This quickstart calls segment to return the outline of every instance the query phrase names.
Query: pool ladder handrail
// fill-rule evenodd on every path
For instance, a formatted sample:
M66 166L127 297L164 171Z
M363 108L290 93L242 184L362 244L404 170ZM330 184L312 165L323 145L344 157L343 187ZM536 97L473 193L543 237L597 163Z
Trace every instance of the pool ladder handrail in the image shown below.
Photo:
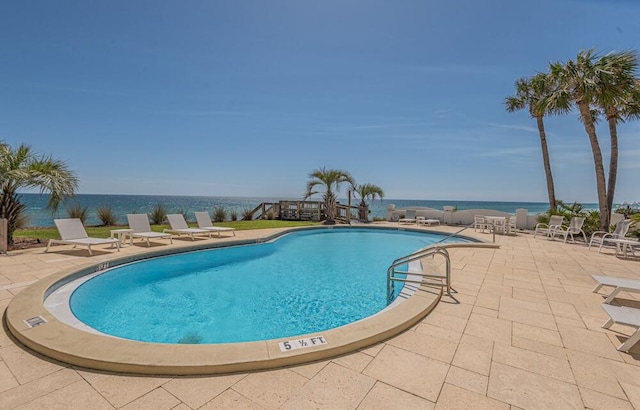
M445 247L437 244L434 244L394 260L387 270L387 304L391 303L393 299L394 286L394 282L398 282L420 284L424 283L424 278L432 278L445 279L445 283L448 295L451 296L451 266L449 254ZM445 259L445 276L411 271L408 269L404 271L397 270L398 267L423 258L429 256L433 256L437 254L442 255ZM395 274L402 274L421 277L420 280L396 277Z

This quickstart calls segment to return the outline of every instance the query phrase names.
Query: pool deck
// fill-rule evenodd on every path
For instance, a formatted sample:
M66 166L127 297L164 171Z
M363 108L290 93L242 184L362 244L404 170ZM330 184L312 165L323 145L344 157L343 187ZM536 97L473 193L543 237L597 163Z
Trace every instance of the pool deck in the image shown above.
M601 328L607 317L600 305L605 297L591 292L595 284L590 275L595 274L640 279L640 261L617 259L611 249L589 252L584 244L567 244L521 233L516 236L495 236L501 249L450 249L457 303L446 295L428 316L409 330L376 345L332 359L273 370L210 376L139 376L96 371L53 361L23 348L4 328L0 335L0 409L24 408L105 409L206 409L223 408L278 409L324 408L331 409L430 409L434 408L497 409L548 409L553 408L640 409L640 343L628 355L615 349L633 331L630 327L614 325L609 331ZM4 310L16 293L34 281L89 262L98 263L129 254L148 251L148 247L136 245L123 248L119 253L106 247L96 247L91 258L85 248L73 249L66 245L53 247L49 254L42 248L0 254L0 305ZM206 241L223 241L256 238L272 234L275 230L237 231L237 238L213 238ZM619 302L640 308L640 295L621 293ZM163 241L151 248L189 246L192 241L176 239L172 246ZM421 229L453 233L460 228L441 226ZM491 236L468 229L463 233L489 241Z

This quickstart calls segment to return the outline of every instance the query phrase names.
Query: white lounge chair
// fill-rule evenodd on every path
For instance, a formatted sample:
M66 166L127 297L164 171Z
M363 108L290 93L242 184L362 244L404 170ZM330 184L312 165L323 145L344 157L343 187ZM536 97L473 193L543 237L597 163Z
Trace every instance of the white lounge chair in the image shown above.
M561 226L564 220L564 216L560 215L552 215L549 220L548 224L543 223L539 223L535 225L534 232L534 238L539 234L544 234L548 238L552 235L553 230Z
M426 217L422 216L417 216L416 219L416 224L419 225L426 225L430 226L433 224L441 225L440 224L440 220L438 219L427 219Z
M170 229L164 229L163 232L175 234L179 236L183 234L190 236L192 241L196 238L193 237L196 235L207 235L210 239L211 235L211 230L202 229L198 228L190 228L182 214L167 214L166 216L169 223L171 227Z
M51 245L54 244L67 244L87 246L89 255L93 255L91 248L92 245L107 244L116 245L118 251L120 251L120 240L113 238L99 238L89 237L80 219L76 218L71 218L67 219L54 219L54 223L62 239L49 239L45 252L48 252Z
M609 240L614 239L624 239L629 229L630 225L632 221L629 219L623 219L618 222L615 229L613 233L602 231L597 231L592 234L589 244L589 249L591 249L591 246L595 244L599 244L598 252L600 253L603 246L607 243L614 245L617 245Z
M616 297L619 292L624 291L638 293L640 293L640 280L598 275L592 275L593 279L599 284L591 291L596 293L604 286L615 288L603 303L608 304Z
M152 231L150 225L149 220L147 214L127 214L127 218L129 226L132 230L132 237L135 238L137 237L146 240L147 246L150 246L150 239L162 238L168 238L171 244L172 242L171 234Z
M566 243L569 236L571 236L572 242L575 242L574 235L582 234L586 245L587 241L585 232L582 229L585 219L584 217L572 217L572 218L568 227L559 226L553 227L550 236L554 239L556 235L564 237L564 242Z
M603 328L608 329L615 323L631 326L635 328L635 332L630 335L625 342L620 345L617 349L619 351L628 352L640 339L640 309L604 304L601 306L609 316L609 319L602 326Z
M408 224L415 223L416 221L416 210L407 210L404 217L399 219L398 222L401 224Z
M217 233L218 237L220 237L222 232L231 232L235 237L235 228L227 227L220 227L214 226L207 211L201 212L195 212L195 215L198 226L201 229Z

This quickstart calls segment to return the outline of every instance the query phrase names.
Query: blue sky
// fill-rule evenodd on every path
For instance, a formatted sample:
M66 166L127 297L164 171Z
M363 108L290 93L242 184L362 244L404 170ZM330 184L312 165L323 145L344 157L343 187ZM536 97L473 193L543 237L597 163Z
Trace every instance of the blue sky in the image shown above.
M4 1L0 7L0 139L11 144L30 143L37 152L65 160L80 178L80 193L301 197L310 171L323 166L347 170L360 182L381 185L389 199L426 199L547 201L546 187L536 125L526 112L506 113L502 101L514 92L514 80L546 70L549 62L574 59L579 50L594 48L601 53L640 48L640 2L632 0L540 0L535 2L506 0L410 1L152 1ZM566 201L596 202L594 167L589 141L576 113L546 120L557 197ZM620 126L620 158L616 202L640 200L640 122ZM597 129L608 166L608 133L605 122Z

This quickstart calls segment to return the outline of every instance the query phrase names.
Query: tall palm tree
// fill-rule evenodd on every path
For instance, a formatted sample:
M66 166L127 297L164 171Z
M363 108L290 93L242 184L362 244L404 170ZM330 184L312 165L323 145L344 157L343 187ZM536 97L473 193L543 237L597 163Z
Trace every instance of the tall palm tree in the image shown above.
M325 224L335 224L335 220L337 199L335 192L338 191L342 183L347 183L353 186L355 182L353 178L347 171L322 168L312 171L309 175L310 180L307 183L305 199L316 194L322 193L323 197L326 220ZM321 187L324 191L316 191L317 187Z
M50 193L48 207L55 211L63 199L74 195L78 183L78 179L65 163L48 156L37 156L29 145L21 144L14 149L4 142L0 142L0 218L8 219L8 243L13 244L13 234L24 220L24 211L26 207L20 201L19 189L26 188L38 188L41 193Z
M505 104L507 112L513 112L527 108L532 118L536 119L540 139L543 162L546 179L550 209L557 210L557 204L547 142L543 118L546 113L545 107L541 106L540 102L553 90L553 85L548 76L543 73L539 73L529 79L523 78L517 80L515 84L516 90L516 95L505 98Z
M360 198L360 205L359 203L360 212L359 219L364 220L368 220L367 200L373 201L377 198L382 199L384 198L384 192L382 188L376 185L368 183L363 184L358 184L354 185L353 190Z
M601 103L606 102L621 101L630 90L635 81L633 66L626 55L629 52L613 53L601 57L592 50L579 52L575 61L569 61L565 63L551 63L549 74L557 86L554 92L543 102L543 106L563 112L569 112L574 103L577 107L583 124L590 141L594 162L600 218L600 230L608 230L611 208L608 197L602 155L595 127L597 109ZM617 131L612 142L612 159L610 163L610 170L615 169L610 177L611 190L614 190L617 167Z
M609 130L611 149L607 190L607 204L610 211L612 209L617 177L618 159L618 141L617 124L626 120L640 118L640 81L635 77L635 73L638 68L638 57L636 52L630 51L611 53L602 57L600 61L604 68L600 77L602 84L596 98L595 104L599 107L607 120Z

